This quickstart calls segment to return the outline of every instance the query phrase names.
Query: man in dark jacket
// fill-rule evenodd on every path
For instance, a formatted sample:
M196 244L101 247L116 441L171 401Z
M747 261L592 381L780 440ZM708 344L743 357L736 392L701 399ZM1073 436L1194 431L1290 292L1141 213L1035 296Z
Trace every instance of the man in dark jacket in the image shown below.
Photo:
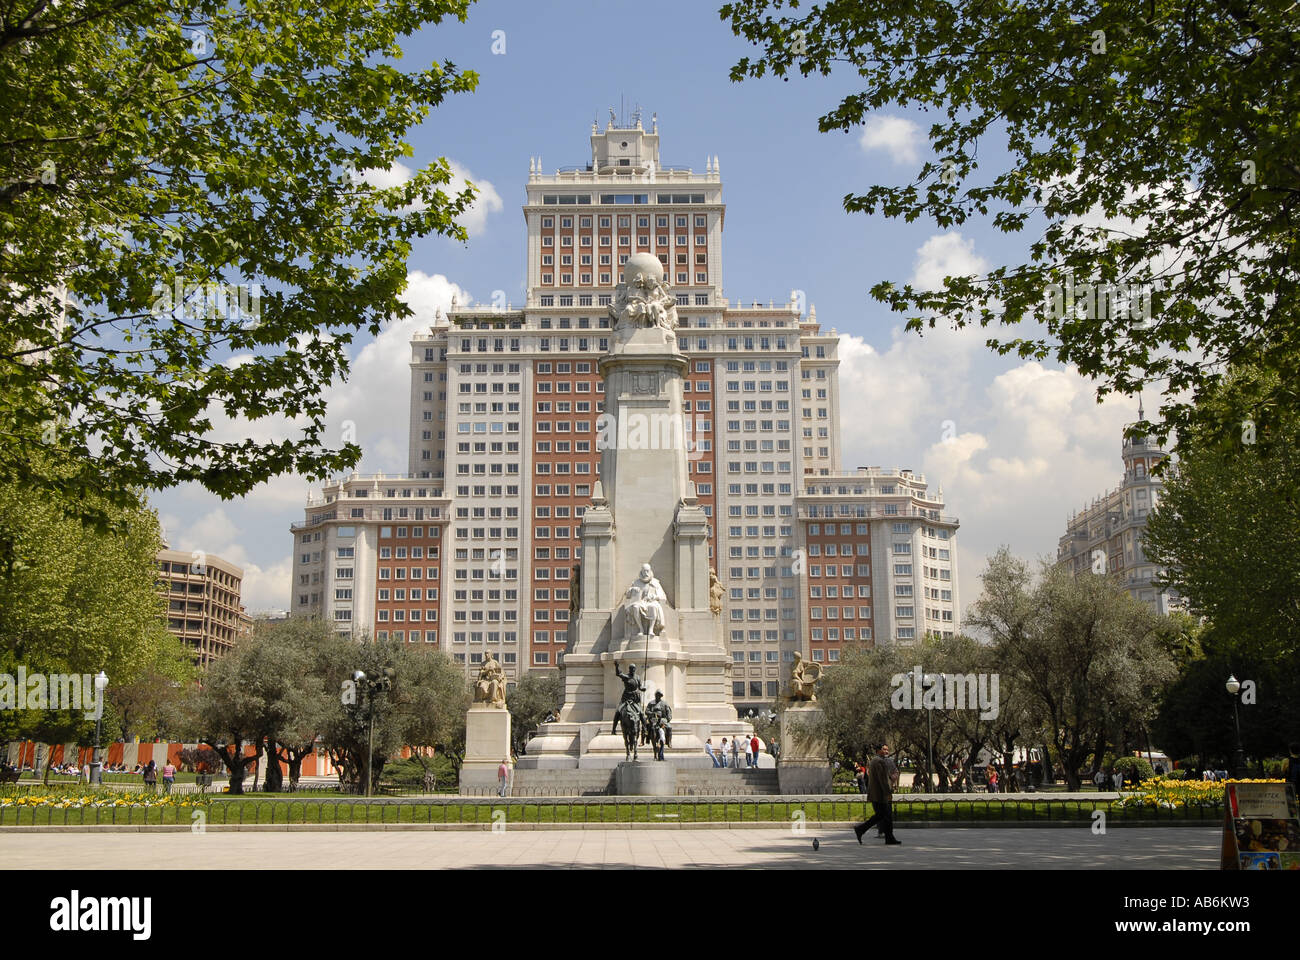
M855 826L854 831L860 845L863 834L878 822L885 833L886 845L897 845L902 843L893 835L892 822L892 794L898 780L898 772L890 757L890 749L887 744L882 744L869 764L867 796L873 807L873 816L866 821Z

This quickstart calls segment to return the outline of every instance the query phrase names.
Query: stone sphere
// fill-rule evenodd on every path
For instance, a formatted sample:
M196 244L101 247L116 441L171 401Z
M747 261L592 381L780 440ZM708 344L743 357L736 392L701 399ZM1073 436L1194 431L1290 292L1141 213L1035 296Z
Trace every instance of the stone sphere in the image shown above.
M640 272L656 280L662 280L664 276L663 266L657 256L643 252L630 256L623 269L623 282L628 282L629 278L634 277Z

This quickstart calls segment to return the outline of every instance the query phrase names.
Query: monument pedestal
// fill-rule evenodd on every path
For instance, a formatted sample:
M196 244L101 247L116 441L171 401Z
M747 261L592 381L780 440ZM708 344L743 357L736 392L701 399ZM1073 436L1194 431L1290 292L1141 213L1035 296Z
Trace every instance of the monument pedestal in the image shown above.
M826 757L825 742L812 732L823 717L823 712L813 701L798 701L791 703L780 715L781 756L777 766L779 791L783 794L828 794L832 792L832 769Z
M648 760L646 761L620 762L616 768L615 783L617 795L625 796L646 796L671 797L676 795L676 769L671 762Z
M477 703L467 711L466 750L460 773L460 794L465 795L483 795L498 788L498 772L501 762L509 759L511 748L511 716L507 709Z

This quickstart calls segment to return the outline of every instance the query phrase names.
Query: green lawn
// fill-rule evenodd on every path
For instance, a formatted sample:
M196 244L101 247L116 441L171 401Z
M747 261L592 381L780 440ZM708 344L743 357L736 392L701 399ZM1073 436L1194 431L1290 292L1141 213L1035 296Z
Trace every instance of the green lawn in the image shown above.
M476 823L511 822L573 824L597 823L752 822L783 823L824 821L841 822L864 819L871 810L863 801L835 800L812 801L755 799L714 799L655 801L611 797L554 801L527 800L410 800L259 795L253 796L211 795L198 806L183 805L180 797L175 804L150 807L107 806L96 808L0 806L0 825L155 824L192 825L199 810L208 824L283 824ZM1156 812L1111 807L1109 802L1002 801L989 798L943 802L899 801L894 806L896 822L966 824L985 822L1091 822L1093 809L1105 809L1108 823L1177 823L1218 824L1222 815L1215 807Z

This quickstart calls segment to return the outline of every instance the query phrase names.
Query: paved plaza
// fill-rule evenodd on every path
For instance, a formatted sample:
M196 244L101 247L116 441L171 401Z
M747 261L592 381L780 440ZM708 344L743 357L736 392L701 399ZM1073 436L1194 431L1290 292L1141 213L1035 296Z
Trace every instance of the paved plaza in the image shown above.
M1218 869L1220 832L1212 828L1121 828L1096 836L1088 828L952 828L898 829L903 846L888 847L868 836L860 846L848 827L829 829L810 827L801 836L788 829L571 830L435 831L431 830L165 833L119 832L90 835L84 832L0 833L0 861L9 869L268 869L633 868L1114 869ZM811 848L814 836L820 840L820 850Z

